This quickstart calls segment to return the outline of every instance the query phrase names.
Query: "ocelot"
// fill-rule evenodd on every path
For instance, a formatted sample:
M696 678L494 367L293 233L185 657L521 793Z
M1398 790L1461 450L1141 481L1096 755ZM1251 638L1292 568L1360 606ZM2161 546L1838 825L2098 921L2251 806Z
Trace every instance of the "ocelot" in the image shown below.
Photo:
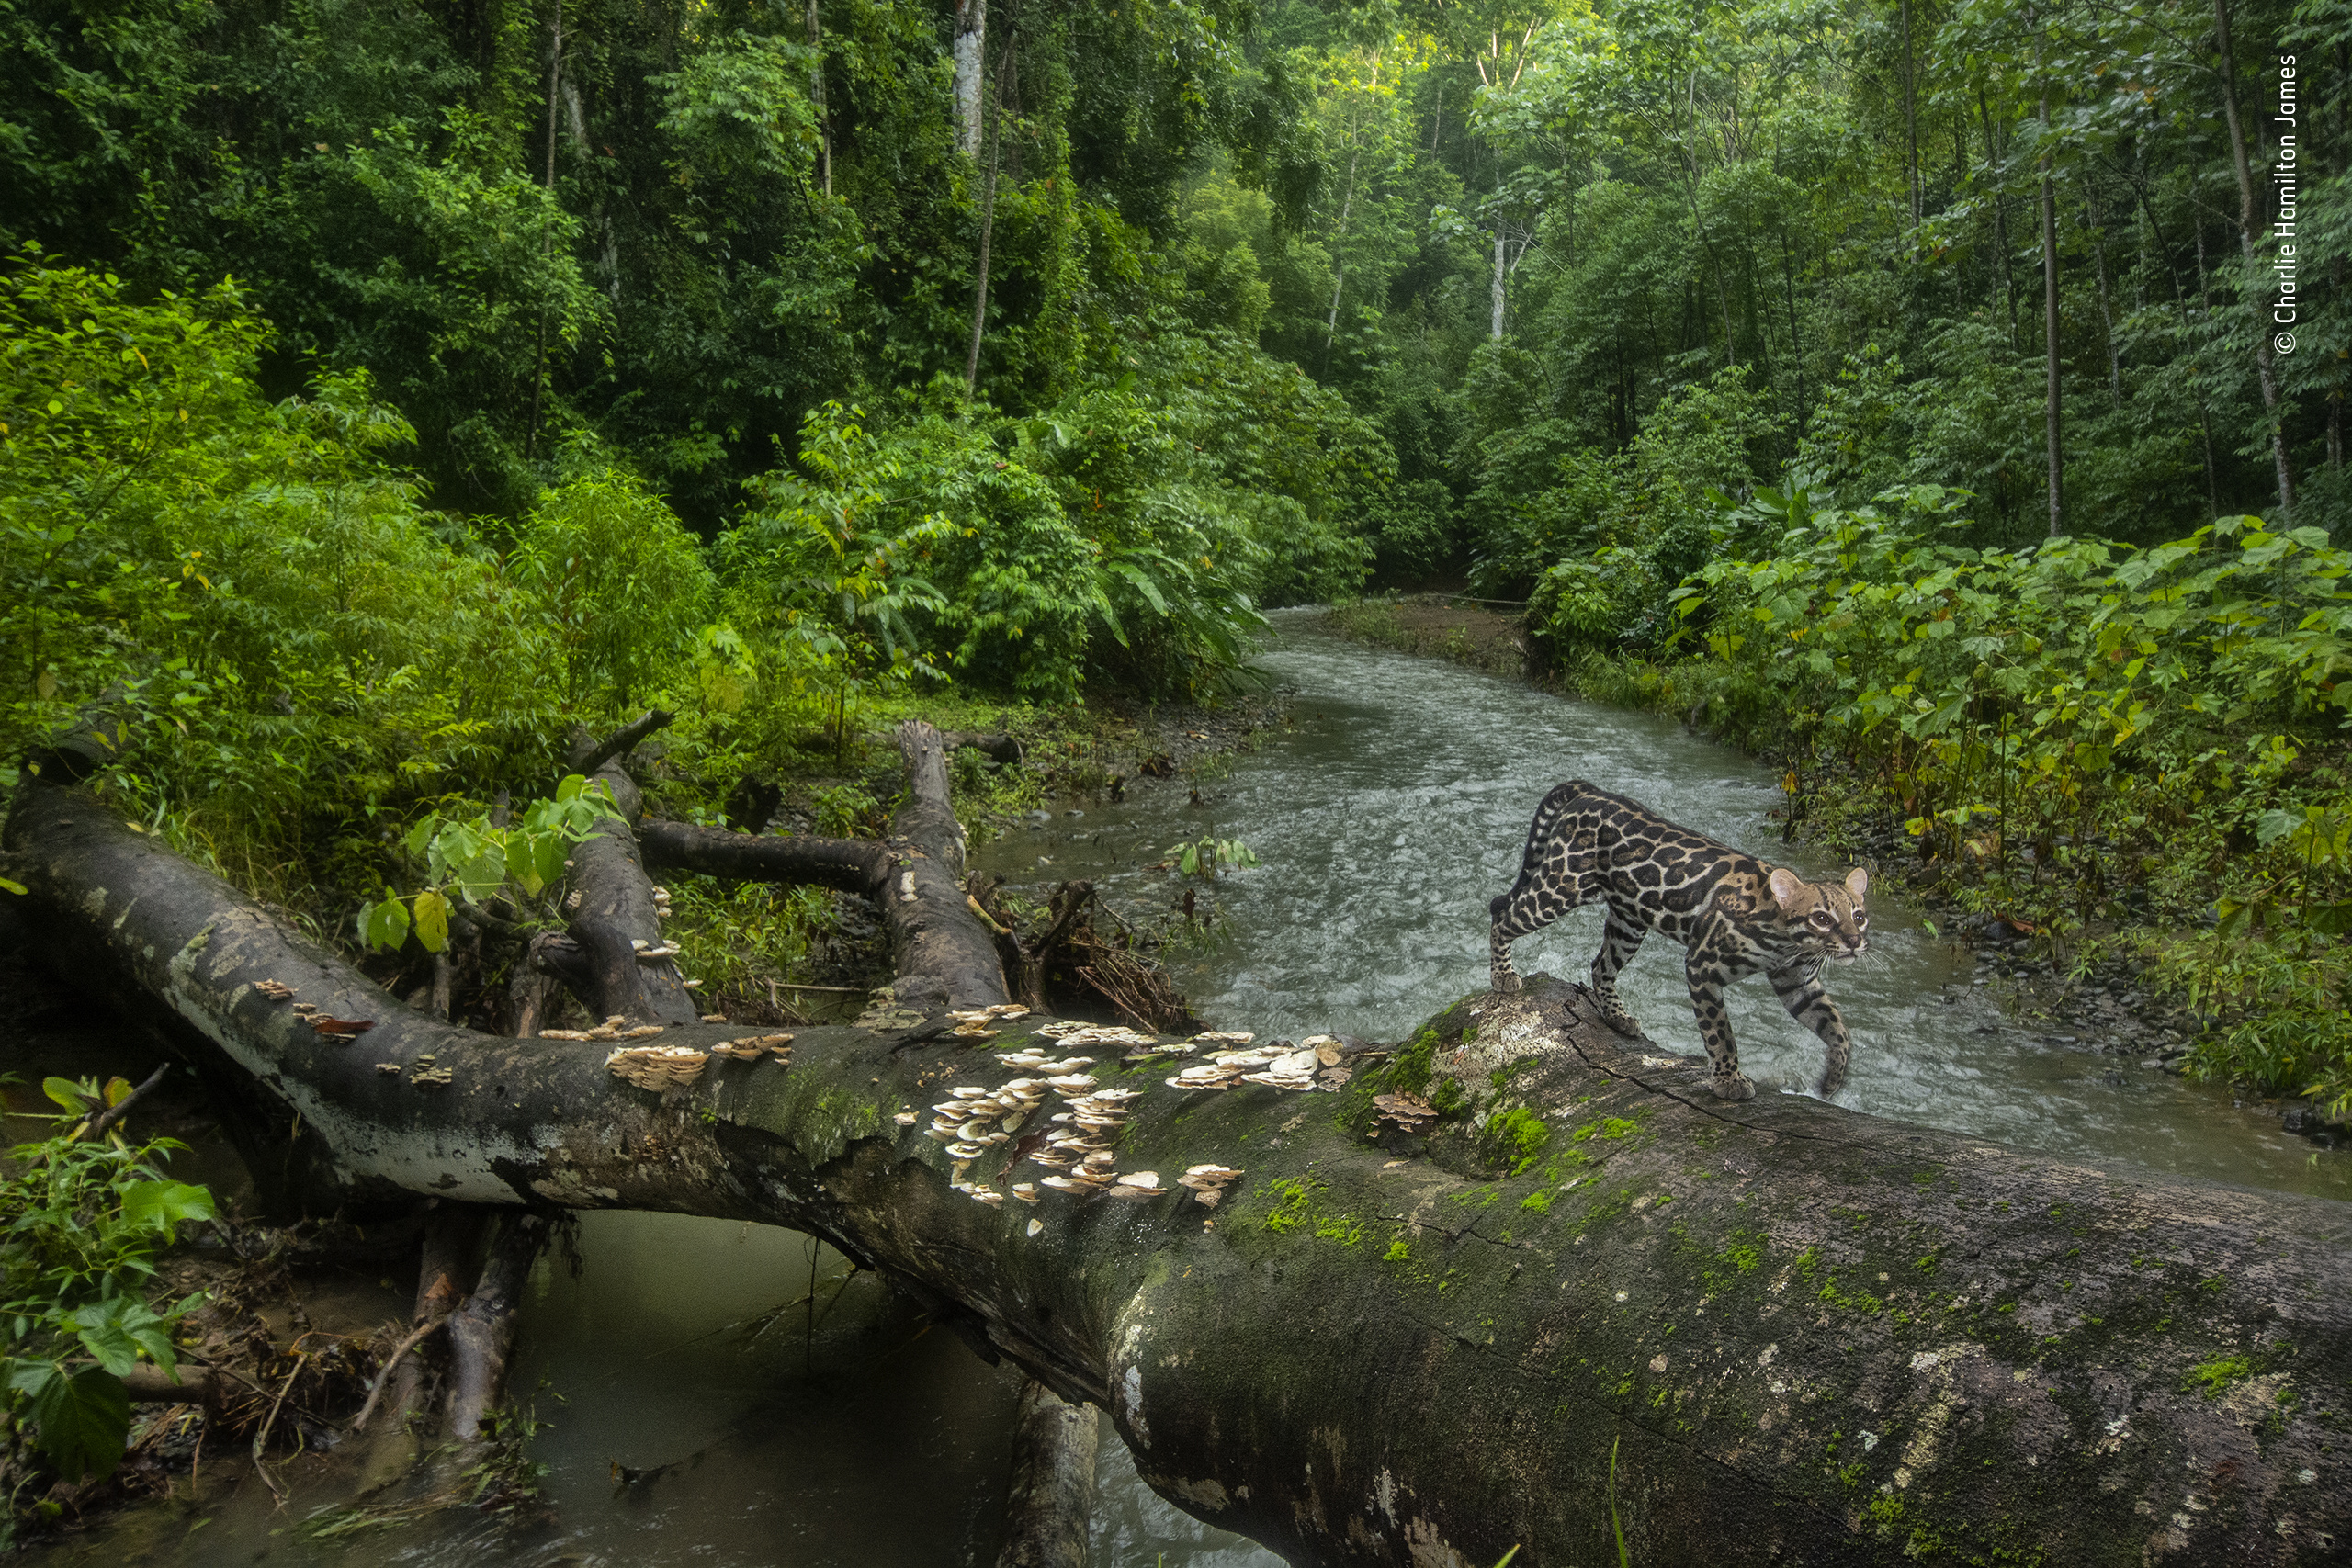
M1583 781L1568 781L1551 791L1534 815L1516 885L1490 902L1492 984L1498 991L1516 991L1521 983L1510 960L1510 944L1588 901L1606 901L1608 914L1602 944L1591 965L1592 989L1610 1024L1629 1035L1639 1030L1616 996L1615 979L1652 929L1687 947L1685 969L1693 1008L1713 1066L1712 1090L1722 1100L1749 1100L1755 1088L1742 1072L1722 992L1727 982L1761 970L1790 1013L1824 1041L1827 1054L1817 1092L1833 1096L1844 1084L1851 1051L1849 1031L1819 979L1824 959L1849 964L1867 950L1866 872L1856 867L1839 883L1814 884L1664 819L1637 804Z

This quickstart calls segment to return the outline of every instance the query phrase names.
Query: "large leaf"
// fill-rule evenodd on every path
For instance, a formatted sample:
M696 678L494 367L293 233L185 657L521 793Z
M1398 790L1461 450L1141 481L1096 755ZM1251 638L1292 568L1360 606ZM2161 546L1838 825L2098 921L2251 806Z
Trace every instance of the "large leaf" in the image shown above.
M543 886L553 883L561 877L565 866L567 845L560 836L550 833L536 838L533 846L533 871Z
M371 948L384 950L396 950L404 943L411 927L411 915L401 900L388 890L388 897L379 903L364 908L361 916L361 934L366 944Z
M161 1180L127 1182L119 1188L122 1223L134 1228L155 1230L170 1235L178 1223L212 1220L215 1213L212 1195L202 1186Z
M461 894L470 901L478 902L494 893L503 883L508 866L505 850L498 843L485 843L479 852L455 868L455 881Z
M440 953L447 948L450 908L447 899L438 891L427 889L416 895L414 900L415 931L420 942L430 953Z
M176 1366L176 1351L169 1337L170 1323L136 1296L123 1296L76 1310L68 1319L84 1347L108 1371L119 1376L126 1375L137 1363L141 1351L168 1372Z
M110 1473L122 1459L129 1427L130 1402L120 1378L100 1367L86 1368L68 1377L56 1362L19 1363L10 1369L10 1384L27 1398L27 1415L34 1425L36 1446L68 1480Z

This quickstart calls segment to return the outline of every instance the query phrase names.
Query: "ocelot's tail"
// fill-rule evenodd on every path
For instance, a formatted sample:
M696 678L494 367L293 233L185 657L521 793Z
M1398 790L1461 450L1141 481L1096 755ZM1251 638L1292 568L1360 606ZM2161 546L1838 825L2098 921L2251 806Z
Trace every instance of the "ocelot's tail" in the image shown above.
M1547 844L1561 817L1585 795L1595 791L1596 786L1581 779L1572 779L1554 787L1539 805L1532 819L1523 852L1520 880L1523 884L1542 866ZM1493 911L1498 919L1501 912L1498 908ZM1498 903L1508 901L1508 896Z

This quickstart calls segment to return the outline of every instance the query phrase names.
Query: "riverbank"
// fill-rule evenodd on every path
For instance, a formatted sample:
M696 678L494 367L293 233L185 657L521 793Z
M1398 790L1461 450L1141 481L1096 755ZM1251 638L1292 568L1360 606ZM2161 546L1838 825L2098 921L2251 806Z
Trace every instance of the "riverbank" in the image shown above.
M1897 880L1929 910L1936 931L1975 953L1984 983L1998 987L2019 1026L2050 1049L2103 1055L2124 1068L2153 1069L2231 1088L2238 1101L2324 1148L2352 1144L2352 1130L2317 1097L2247 1070L2229 1034L2251 1027L2217 980L2211 928L2186 931L2134 917L2151 907L2143 896L2119 896L2094 919L2052 918L2056 869L2076 870L2095 844L2021 844L1993 857L1938 855L1904 809L1901 775L1810 744L1808 727L1730 687L1718 669L1696 660L1665 666L1630 656L1594 654L1523 675L1532 686L1634 711L1664 716L1771 765L1781 775L1781 797L1765 816L1781 826L1784 841L1802 841ZM1467 663L1444 638L1402 635L1386 604L1332 611L1328 622L1337 633L1365 645ZM1480 634L1491 648L1520 628L1509 617L1487 611Z
M1358 642L1415 655L1442 657L1475 669L1509 674L1527 669L1528 649L1519 618L1505 604L1453 594L1429 593L1362 599L1329 608L1331 623Z

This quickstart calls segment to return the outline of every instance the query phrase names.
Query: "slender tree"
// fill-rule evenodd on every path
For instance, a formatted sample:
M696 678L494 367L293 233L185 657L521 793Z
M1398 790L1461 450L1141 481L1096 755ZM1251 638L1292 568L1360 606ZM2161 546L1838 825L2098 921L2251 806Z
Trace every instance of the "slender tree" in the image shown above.
M2245 302L2254 314L2255 359L2281 510L2291 514L2295 502L2295 491L2274 353L2270 305L2272 292L2259 258L2260 228L2256 185L2237 94L2229 0L2214 0L2216 45L2222 96L2240 199L2237 227L2245 275Z
M2063 405L2059 260L2057 252L2054 183L2052 153L2051 83L2046 65L2046 25L2037 41L2037 62L2040 68L2040 169L2041 233L2043 284L2048 525L2050 537L2064 534L2063 509L2064 459L2062 439Z

